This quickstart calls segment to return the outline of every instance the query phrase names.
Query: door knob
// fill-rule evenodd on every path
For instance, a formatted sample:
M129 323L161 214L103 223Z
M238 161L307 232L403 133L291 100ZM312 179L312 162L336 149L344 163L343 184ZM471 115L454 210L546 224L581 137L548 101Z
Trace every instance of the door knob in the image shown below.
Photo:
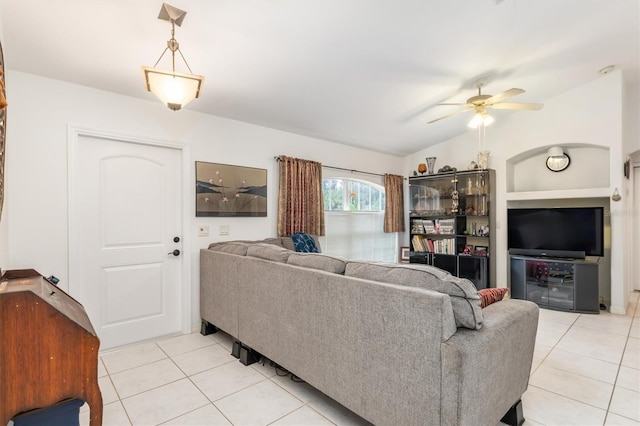
M174 250L173 251L168 253L170 255L179 256L181 252L179 251L181 250L176 249Z
M177 243L180 241L180 238L176 236L176 237L173 238L173 240L176 244Z

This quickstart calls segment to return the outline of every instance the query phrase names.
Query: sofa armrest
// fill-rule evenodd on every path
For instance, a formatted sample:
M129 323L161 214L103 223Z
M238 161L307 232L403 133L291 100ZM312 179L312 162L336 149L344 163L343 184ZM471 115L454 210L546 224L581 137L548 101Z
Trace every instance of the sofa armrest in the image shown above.
M442 424L497 424L510 407L518 401L527 388L532 361L538 322L538 308L536 304L527 301L508 299L491 305L483 309L484 323L480 330L471 330L459 328L455 335L442 345Z

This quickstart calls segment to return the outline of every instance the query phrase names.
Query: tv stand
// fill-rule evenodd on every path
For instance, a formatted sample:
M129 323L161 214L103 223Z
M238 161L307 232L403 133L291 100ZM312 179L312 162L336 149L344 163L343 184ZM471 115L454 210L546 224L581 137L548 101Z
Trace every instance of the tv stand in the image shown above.
M511 298L530 300L545 308L584 313L599 313L598 263L591 262L580 259L555 258L512 255L510 259L511 271Z

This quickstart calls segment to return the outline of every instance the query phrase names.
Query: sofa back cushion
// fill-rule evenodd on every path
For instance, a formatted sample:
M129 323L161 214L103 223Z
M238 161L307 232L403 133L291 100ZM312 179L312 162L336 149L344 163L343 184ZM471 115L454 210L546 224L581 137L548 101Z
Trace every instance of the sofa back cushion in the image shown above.
M295 252L291 253L287 261L288 264L309 268L316 269L338 274L344 274L346 266L346 262L345 259L320 253L299 253Z
M210 244L208 248L213 251L222 252L244 256L247 254L248 247L252 244L248 242L233 241L228 242L224 242L214 243Z
M447 272L431 266L414 264L403 264L380 262L348 261L345 270L345 275L370 280L417 287L450 295L456 326L472 329L481 329L483 317L480 305L480 298L473 283L466 279L455 277Z
M285 263L287 262L289 256L292 252L286 248L267 243L256 243L250 245L247 249L247 256L262 258L263 259Z

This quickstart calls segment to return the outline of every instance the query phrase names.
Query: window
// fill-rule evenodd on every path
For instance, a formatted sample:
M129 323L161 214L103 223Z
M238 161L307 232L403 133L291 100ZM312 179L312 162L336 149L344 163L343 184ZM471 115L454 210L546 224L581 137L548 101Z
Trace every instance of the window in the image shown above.
M353 179L335 178L323 179L323 192L325 212L325 236L320 240L323 252L352 259L391 261L395 261L397 240L396 233L385 234L383 230L385 198L384 189L381 185Z

